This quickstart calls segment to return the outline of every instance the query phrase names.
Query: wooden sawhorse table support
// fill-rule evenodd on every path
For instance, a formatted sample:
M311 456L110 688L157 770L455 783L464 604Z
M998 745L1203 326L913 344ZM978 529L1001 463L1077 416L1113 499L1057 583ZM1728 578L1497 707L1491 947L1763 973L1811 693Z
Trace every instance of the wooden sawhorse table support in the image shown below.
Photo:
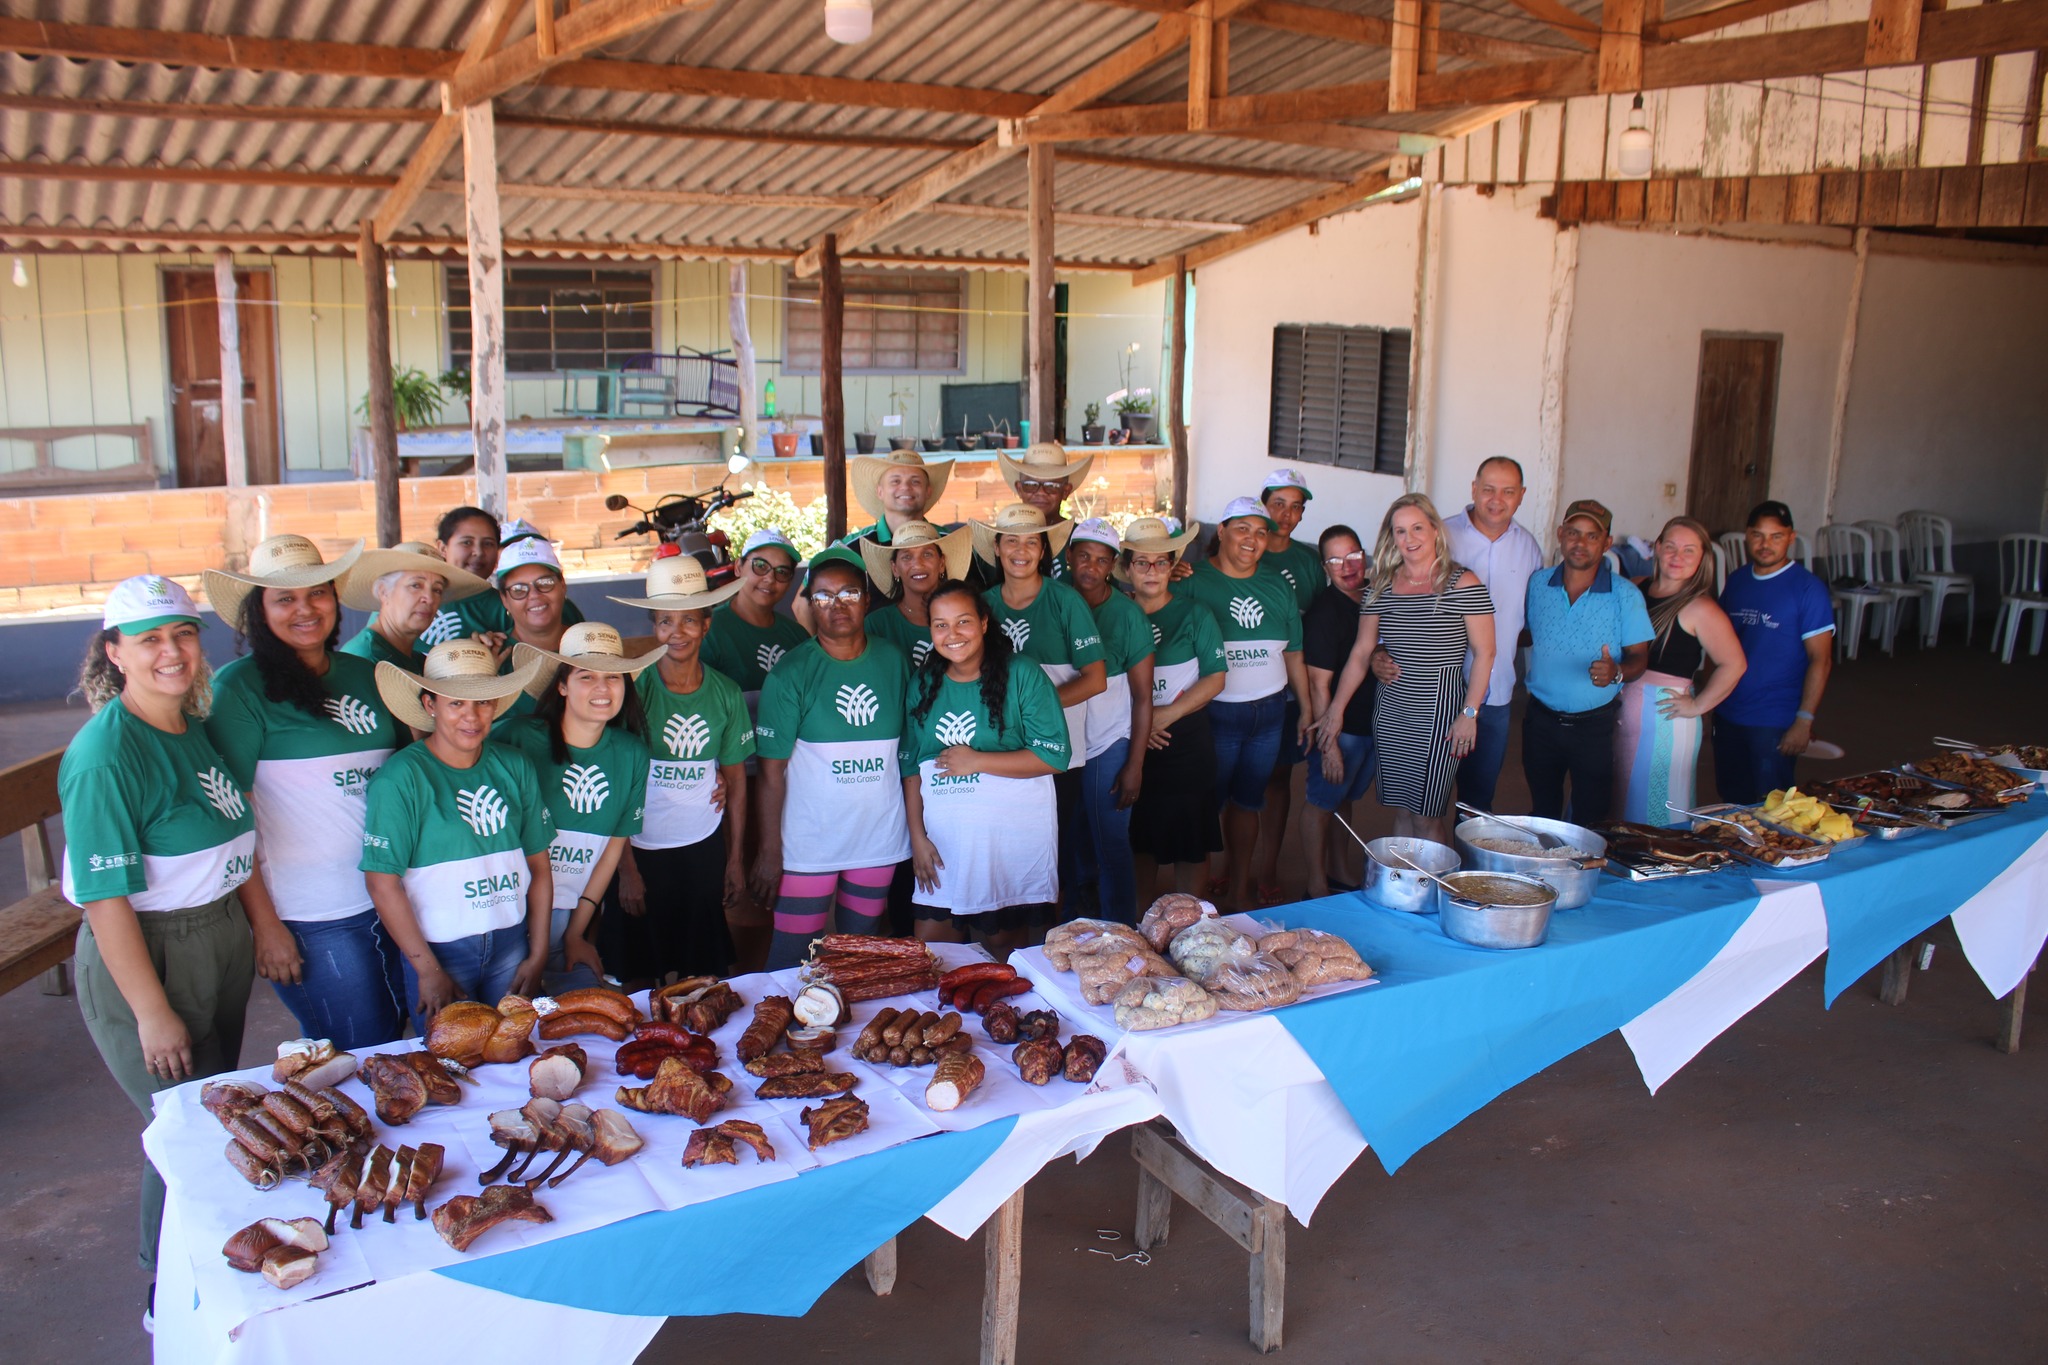
M1878 995L1883 1003L1895 1006L1903 1004L1907 996L1911 974L1925 945L1910 941L1898 949L1884 961ZM2012 1054L2019 1051L2029 978L2039 963L2039 959L2003 1001L2003 1018L1995 1044L2001 1052Z
M1132 1154L1140 1169L1135 1232L1136 1247L1148 1252L1168 1241L1174 1195L1179 1195L1249 1253L1250 1342L1262 1352L1275 1352L1282 1346L1286 1264L1286 1205L1251 1192L1217 1173L1189 1149L1169 1123L1159 1119L1132 1130Z
M985 1275L979 1365L1015 1365L1021 1282L1021 1250L1024 1189L1020 1188L984 1223ZM878 1297L892 1293L897 1273L897 1241L893 1236L865 1258L862 1265L871 1291Z

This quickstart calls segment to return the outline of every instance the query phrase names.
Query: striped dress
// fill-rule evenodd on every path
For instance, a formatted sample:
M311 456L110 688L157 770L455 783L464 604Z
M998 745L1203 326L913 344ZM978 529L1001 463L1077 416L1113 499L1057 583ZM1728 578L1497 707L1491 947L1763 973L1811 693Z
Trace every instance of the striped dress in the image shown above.
M1457 763L1450 753L1448 730L1465 703L1466 682L1464 668L1469 641L1466 617L1493 614L1493 605L1485 585L1476 583L1441 594L1401 595L1390 591L1373 601L1369 593L1361 606L1361 615L1378 614L1378 640L1400 667L1398 680L1379 687L1374 713L1374 736L1378 751L1380 803L1431 819L1445 812ZM1453 583L1465 572L1453 567Z

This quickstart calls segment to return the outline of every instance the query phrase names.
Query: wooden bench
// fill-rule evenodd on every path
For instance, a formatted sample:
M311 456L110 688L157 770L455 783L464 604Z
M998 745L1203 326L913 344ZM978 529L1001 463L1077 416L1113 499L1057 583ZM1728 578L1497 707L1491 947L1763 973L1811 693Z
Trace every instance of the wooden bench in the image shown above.
M97 425L0 428L0 442L20 441L32 446L32 463L25 468L0 473L0 498L150 489L160 485L152 453L150 427L145 423L129 425ZM104 468L82 469L57 464L54 449L57 442L104 436L130 441L136 454L128 464Z
M28 892L22 900L0 909L0 995L38 976L46 976L44 994L70 994L68 965L82 913L62 897L45 822L61 813L57 778L64 751L60 749L0 771L0 836L20 832Z
M1883 1003L1897 1007L1905 1002L1916 961L1923 953L1932 950L1933 944L1916 940L1901 946L1884 961L1878 996ZM1994 1044L2002 1053L2013 1054L2019 1050L2027 998L2028 978L2041 963L2038 957L2036 962L2002 1002L2001 1023Z

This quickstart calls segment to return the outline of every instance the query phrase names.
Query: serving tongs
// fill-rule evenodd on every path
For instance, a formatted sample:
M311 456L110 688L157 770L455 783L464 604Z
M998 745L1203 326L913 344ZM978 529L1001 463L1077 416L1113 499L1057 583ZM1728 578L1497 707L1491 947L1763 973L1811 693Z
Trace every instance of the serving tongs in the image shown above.
M1892 823L1913 828L1946 829L1946 825L1937 817L1915 815L1903 809L1891 809L1879 805L1873 797L1861 796L1852 801L1829 799L1825 803L1834 809L1859 818Z
M1467 815L1502 825L1530 837L1545 851L1568 849L1573 855L1569 860L1578 870L1592 870L1605 866L1605 857L1589 854L1559 837L1538 827L1522 823L1518 819L1483 810L1463 802L1456 802L1456 808Z
M1934 744L1939 747L1966 752L1978 756L1984 756L1988 752L1985 747L1972 742L1953 738L1936 736L1933 740Z
M1667 809L1692 818L1726 825L1735 830L1742 841L1748 846L1761 848L1764 844L1762 838L1739 822L1723 817L1685 808L1674 803L1666 802Z

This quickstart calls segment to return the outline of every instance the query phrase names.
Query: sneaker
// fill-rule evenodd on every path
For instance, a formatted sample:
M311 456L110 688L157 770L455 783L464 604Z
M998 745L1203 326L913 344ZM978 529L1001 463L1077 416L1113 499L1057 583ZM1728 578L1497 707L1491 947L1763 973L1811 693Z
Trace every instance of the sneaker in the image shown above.
M146 1335L154 1336L154 1294L155 1286L153 1281L146 1290L146 1302L145 1311L142 1317L142 1329Z

